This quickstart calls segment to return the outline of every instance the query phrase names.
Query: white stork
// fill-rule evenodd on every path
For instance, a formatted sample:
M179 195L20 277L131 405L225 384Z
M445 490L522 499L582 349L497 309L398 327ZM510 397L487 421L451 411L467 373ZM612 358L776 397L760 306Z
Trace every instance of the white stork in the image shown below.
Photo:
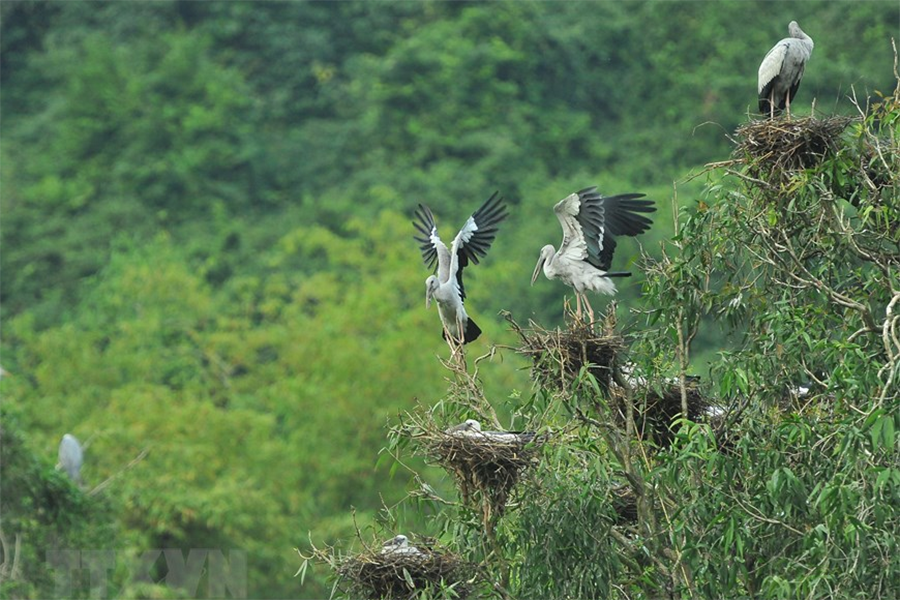
M476 264L485 256L497 233L498 225L507 215L503 200L496 191L479 209L472 214L454 239L449 250L438 235L433 214L428 207L420 204L415 214L417 221L412 222L421 235L413 238L419 242L424 262L431 269L436 269L436 274L426 278L426 308L429 308L432 300L437 302L439 314L443 324L443 336L446 341L458 344L466 344L475 340L482 331L466 313L464 302L466 295L462 277L463 269L471 262Z
M417 548L409 544L408 539L405 535L400 534L383 543L380 554L405 555L420 555L423 553Z
M574 289L576 294L576 318L582 318L582 303L586 306L592 322L595 316L584 292L589 291L611 295L616 294L616 287L611 278L630 276L628 272L609 272L616 244L615 236L635 236L646 231L652 224L652 220L638 213L650 213L656 210L651 200L638 200L645 195L635 193L604 197L597 192L596 185L569 195L554 206L554 211L562 227L564 236L558 252L551 244L543 247L532 277L532 286L536 280L541 268L548 279L559 279Z
M790 36L781 40L768 52L759 66L758 75L758 87L759 111L773 118L786 108L788 116L790 118L790 103L795 96L814 46L813 40L801 29L796 21L791 21L788 27Z
M477 439L481 439L491 443L508 444L519 444L524 445L534 440L536 436L534 432L512 432L490 431L483 431L480 422L474 419L467 419L465 422L451 427L445 430L446 433L456 437L461 437Z
M474 419L468 419L460 424L455 425L445 429L445 433L457 436L468 436L468 432L481 431L481 426L480 422Z
M79 485L82 483L80 471L83 463L83 451L81 446L77 439L72 435L67 433L63 437L60 443L58 453L59 466L64 470L72 481Z

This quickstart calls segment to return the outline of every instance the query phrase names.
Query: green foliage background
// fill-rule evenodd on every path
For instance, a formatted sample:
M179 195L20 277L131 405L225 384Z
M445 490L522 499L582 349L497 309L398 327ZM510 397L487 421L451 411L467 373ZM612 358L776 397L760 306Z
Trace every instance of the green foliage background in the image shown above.
M328 593L322 572L309 575L302 588L292 576L308 536L329 542L350 538L356 521L363 527L403 498L411 480L376 462L389 420L399 412L443 397L447 374L436 358L446 353L436 314L423 310L422 267L408 220L419 201L431 206L446 237L496 188L510 201L511 213L485 263L469 272L469 309L485 332L470 354L515 341L497 311L553 326L562 322L562 286L542 280L530 290L526 284L541 244L559 242L551 205L569 192L596 183L604 193L643 191L658 202L654 228L640 240L653 257L674 233L672 213L700 198L703 179L684 179L733 151L728 137L755 106L755 72L763 55L796 18L817 42L796 106L797 112L853 113L847 94L893 89L890 38L900 32L900 11L894 2L273 2L7 2L0 4L0 140L0 302L2 306L3 485L4 534L22 534L29 577L3 582L4 596L41 597L54 593L42 554L61 539L70 547L159 548L236 548L248 552L248 593L253 598L320 597ZM114 477L97 495L80 499L52 469L57 441L67 431L89 442L84 475L89 489ZM531 385L522 359L506 351L483 367L487 398L527 395ZM713 327L697 334L694 370L706 373L706 358L733 344ZM639 276L620 287L621 319L635 322L627 307L642 307ZM64 498L75 527L41 516L43 498ZM639 245L626 239L616 252L619 265L638 271ZM111 579L111 594L138 595L125 568ZM413 511L404 514L403 529L428 528L429 522ZM442 473L426 470L435 488L452 493Z

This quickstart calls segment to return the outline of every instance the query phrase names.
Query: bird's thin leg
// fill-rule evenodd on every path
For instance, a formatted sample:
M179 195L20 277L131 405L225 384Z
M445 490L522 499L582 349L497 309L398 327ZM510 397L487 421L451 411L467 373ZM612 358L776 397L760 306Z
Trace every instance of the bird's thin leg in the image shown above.
M571 317L577 320L578 316L577 293L576 296L576 309L573 309L571 305L571 301L568 296L564 296L563 301L563 314Z
M575 294L576 298L576 308L575 319L580 321L582 318L582 313L581 298L580 293L576 290Z
M464 361L464 354L462 341L460 340L449 331L449 328L445 328L446 336L446 340L451 351L450 360L451 362L456 361L463 362L463 367L465 370Z
M453 340L454 347L457 352L462 353L463 348L465 340L465 333L464 326L461 319L457 318L456 322L457 328L458 338L452 335L448 336Z
M465 327L461 318L457 318L457 326L458 338L451 337L454 341L455 347L452 355L459 363L462 372L466 372L467 370L465 347Z
M790 119L791 114L790 111L790 101L791 97L789 92L787 95L786 93L786 110L788 119Z
M590 320L590 324L594 322L594 314L591 306L586 295L584 295L583 299L584 305L586 306L589 316Z
M452 353L454 347L454 341L455 339L448 327L444 326L444 338L450 348Z
M774 85L773 88L770 92L769 100L770 112L770 119L774 119Z
M452 333L448 327L445 324L443 327L444 334L444 338L448 345L451 351L451 356L454 355L459 345L456 338Z
M466 369L465 362L465 354L462 344L457 344L454 340L451 350L451 361L456 362L461 365L463 371L467 370Z

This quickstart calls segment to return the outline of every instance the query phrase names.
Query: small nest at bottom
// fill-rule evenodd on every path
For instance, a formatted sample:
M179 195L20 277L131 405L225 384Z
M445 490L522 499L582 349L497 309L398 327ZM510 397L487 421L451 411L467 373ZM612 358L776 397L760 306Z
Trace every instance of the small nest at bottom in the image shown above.
M529 434L505 434L509 440L492 439L491 433L430 431L420 438L429 457L455 476L464 503L471 505L474 498L479 495L482 501L482 509L486 522L494 516L501 516L504 512L509 494L520 478L522 471L536 460L537 447L546 441L546 436Z
M531 371L532 379L542 387L564 393L571 389L571 385L579 376L583 367L587 369L604 391L608 391L617 355L624 347L624 340L608 327L602 334L595 331L590 325L574 321L567 330L545 330L530 320L530 329L523 329L509 317L508 319L523 343L518 352L531 358L533 362Z
M773 184L783 183L792 173L821 164L826 157L835 153L840 135L854 119L850 117L836 116L823 119L811 117L792 119L783 118L752 121L739 127L735 133L738 140L734 154L745 159L750 175Z
M670 446L674 436L671 426L674 420L682 416L682 398L680 383L669 383L662 391L646 388L638 388L632 396L633 408L633 418L638 434L645 440L649 435L661 448ZM689 379L685 384L688 418L693 421L701 421L704 417L704 412L708 405L700 390L699 383ZM619 388L614 388L618 391L613 394L612 404L616 421L623 428L626 421L626 406L624 392Z
M423 589L451 585L459 598L466 598L472 591L470 583L475 577L471 567L458 556L449 552L438 552L419 541L415 545L418 553L380 552L367 552L345 558L335 566L337 575L355 597L386 599L409 599L418 597Z

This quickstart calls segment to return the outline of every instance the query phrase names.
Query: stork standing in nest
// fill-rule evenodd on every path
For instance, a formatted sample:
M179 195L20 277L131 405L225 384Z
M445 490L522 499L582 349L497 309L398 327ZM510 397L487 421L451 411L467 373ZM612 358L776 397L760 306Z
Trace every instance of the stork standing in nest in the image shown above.
M432 212L428 207L420 204L415 214L417 221L412 222L421 235L413 238L419 242L425 265L437 272L426 279L426 308L429 308L432 300L436 301L443 326L443 338L453 345L467 344L478 338L482 331L468 315L464 305L466 295L462 277L464 268L471 262L477 264L485 255L495 238L499 224L507 215L503 200L496 191L480 208L471 215L455 237L449 249L440 239Z
M656 210L651 200L639 200L645 195L635 193L604 197L593 186L569 195L554 206L554 211L562 227L564 236L558 251L551 244L543 247L531 281L533 286L542 268L547 279L559 279L574 289L576 296L576 319L582 319L582 304L586 307L591 323L595 316L584 292L591 291L612 296L617 290L612 278L631 276L629 272L609 272L616 244L615 236L635 236L646 231L653 221L639 213L650 213Z
M768 52L759 66L758 75L759 111L773 118L786 108L788 117L790 117L790 104L795 96L814 46L813 40L801 29L796 21L791 21L788 27L790 36L781 40Z

